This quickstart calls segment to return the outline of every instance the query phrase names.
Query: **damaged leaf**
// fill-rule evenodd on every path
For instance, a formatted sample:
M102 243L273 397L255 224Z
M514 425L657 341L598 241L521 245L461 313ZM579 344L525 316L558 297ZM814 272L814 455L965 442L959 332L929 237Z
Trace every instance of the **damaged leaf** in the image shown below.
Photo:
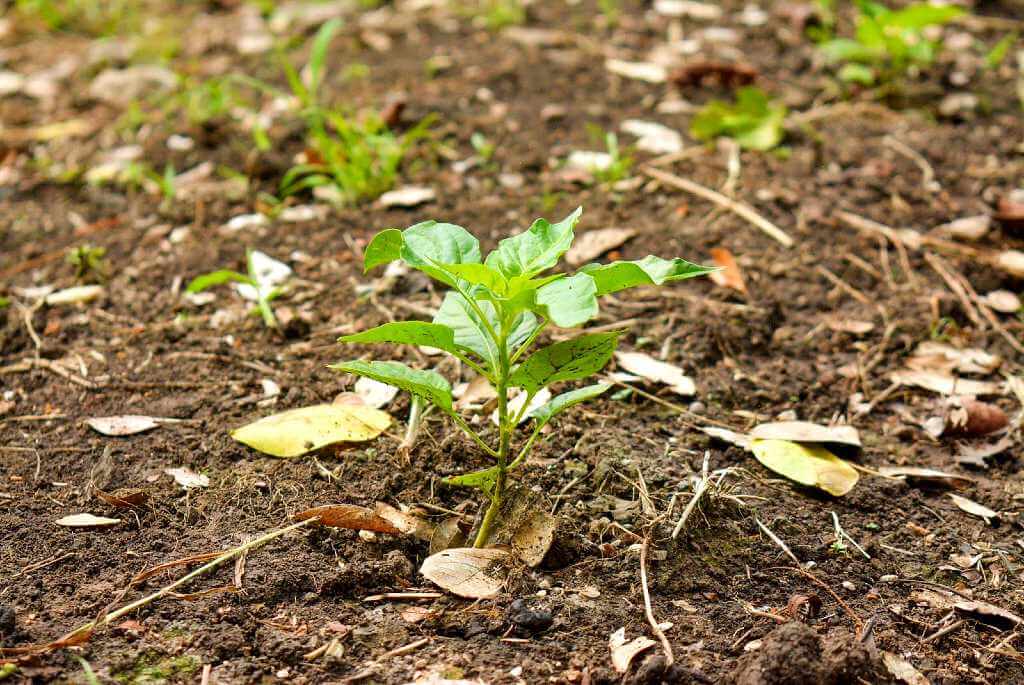
M508 560L509 552L503 549L489 548L453 548L431 555L425 559L420 569L422 575L440 587L458 596L474 599L485 599L495 597L504 587L506 574L504 564Z
M160 425L153 417L138 415L122 415L118 416L100 417L87 419L86 423L94 430L106 436L126 436L141 433L155 428Z
M999 517L998 512L967 498L961 496L953 493L948 493L948 495L953 501L955 505L963 511L967 513L984 519L987 523L991 523L991 520Z
M108 527L116 525L120 523L121 519L110 518L98 516L86 513L69 515L57 520L55 524L66 527Z
M391 424L391 417L385 412L368 407L333 404L321 404L287 411L269 416L235 430L230 434L234 439L261 452L279 457L294 457L339 442L363 442L375 438Z
M355 530L365 530L398 536L404 532L376 513L364 507L353 505L341 504L339 505L328 505L312 508L295 514L293 518L298 521L316 518L323 526Z
M617 673L624 674L629 670L630 665L636 656L654 646L657 642L644 636L639 636L627 642L625 632L625 626L611 633L609 640L609 645L613 667Z
M686 375L679 367L658 360L646 354L637 352L616 352L615 356L619 367L628 372L652 381L668 385L673 392L683 396L692 396L696 394L696 388L693 379Z

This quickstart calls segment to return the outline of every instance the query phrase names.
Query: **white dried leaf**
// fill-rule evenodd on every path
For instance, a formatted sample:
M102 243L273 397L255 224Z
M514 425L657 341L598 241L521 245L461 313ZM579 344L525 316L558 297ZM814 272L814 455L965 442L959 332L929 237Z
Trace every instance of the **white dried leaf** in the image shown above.
M384 208L391 208L395 207L406 208L410 208L436 200L436 192L433 188L422 186L406 186L401 188L382 194L378 200L379 205Z
M611 658L614 669L619 673L626 673L629 669L631 663L637 655L651 648L656 644L654 640L643 636L639 636L627 642L625 634L625 626L611 633L609 640L609 645L611 653Z
M51 306L60 305L82 303L94 300L102 296L105 291L103 287L98 285L87 285L83 286L77 286L57 291L45 296L44 303Z
M1012 292L1007 290L996 290L988 293L980 300L986 305L992 309L1001 313L1012 314L1021 310L1024 306L1019 296Z
M945 395L955 395L978 396L1003 394L1003 386L998 383L965 379L931 371L905 370L899 370L891 374L892 381L901 385L921 388Z
M930 681L908 661L900 656L891 652L886 651L882 651L881 654L883 662L890 674L898 680L908 685L930 685Z
M141 415L118 415L120 416L98 417L87 419L86 423L94 430L104 435L111 436L125 436L137 434L150 430L159 426L159 422L152 417Z
M82 513L66 516L56 521L56 524L65 527L108 527L116 525L120 523L121 519L110 518L98 516L86 513Z
M354 391L363 401L364 405L375 408L380 408L388 404L394 399L398 392L398 388L366 377L360 377L357 381L354 387Z
M907 366L915 370L949 372L956 371L964 373L989 374L996 370L1002 362L1001 357L989 353L982 349L972 348L959 349L948 344L934 341L924 341L918 345L911 357L907 361Z
M185 467L177 467L165 469L165 473L173 477L175 481L185 489L196 488L204 488L209 486L209 479L206 475L198 474Z
M534 412L549 401L552 396L551 391L546 388L542 388L532 399L529 406L520 419L520 424L531 418ZM514 417L519 413L528 397L528 393L524 390L518 389L515 394L508 402L508 411L510 416ZM495 425L499 425L499 419L498 410L496 409L492 412L491 419Z
M692 396L696 394L695 382L678 367L658 360L646 354L635 352L616 352L615 355L619 366L629 372L650 380L668 385L672 391L682 396Z
M667 78L667 71L664 66L649 62L637 62L614 59L608 59L605 63L606 69L615 75L656 84L664 83Z
M422 575L440 587L458 596L476 599L483 599L495 597L503 588L506 578L504 563L508 558L509 552L502 549L488 548L452 548L433 554L425 559L420 569Z
M995 266L1000 269L1018 278L1024 278L1024 252L1013 250L1006 250L995 257Z
M625 228L608 228L585 232L577 235L575 242L565 255L565 261L569 264L575 266L587 263L607 252L620 246L636 235L636 230Z
M983 237L988 232L991 225L991 217L987 215L977 215L979 216L964 217L936 227L933 232L958 240L976 241Z
M579 150L570 152L565 163L566 168L594 173L606 170L611 166L614 160L610 154L605 152Z
M228 232L236 232L248 229L269 225L269 220L265 215L256 213L246 214L233 217L228 222L223 225L222 230Z
M633 119L623 121L620 127L623 132L638 137L635 147L639 150L659 154L669 154L678 152L683 149L683 139L679 132L659 123Z
M837 443L860 448L861 444L857 429L849 425L826 426L804 421L781 421L757 425L750 433L750 437L758 439L785 440L793 442L816 443Z
M711 21L719 19L722 15L722 8L716 4L708 2L698 2L694 0L654 0L654 11L664 16L673 17L685 17L698 20Z
M966 513L982 518L987 522L994 518L998 518L999 514L993 510L972 500L953 493L948 493L948 495L953 501L956 506Z

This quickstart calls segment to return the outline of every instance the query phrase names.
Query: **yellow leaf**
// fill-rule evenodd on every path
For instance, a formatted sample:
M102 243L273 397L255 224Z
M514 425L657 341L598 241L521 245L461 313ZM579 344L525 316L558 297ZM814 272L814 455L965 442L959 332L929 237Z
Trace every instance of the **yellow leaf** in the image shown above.
M859 479L857 471L849 464L819 445L801 444L784 440L764 439L753 439L751 443L751 449L758 461L771 470L802 484L819 488L835 496L842 496L851 490Z
M369 407L333 404L321 404L292 410L269 416L235 430L231 434L234 439L264 453L280 457L294 457L328 445L340 442L363 442L375 438L391 424L390 414Z

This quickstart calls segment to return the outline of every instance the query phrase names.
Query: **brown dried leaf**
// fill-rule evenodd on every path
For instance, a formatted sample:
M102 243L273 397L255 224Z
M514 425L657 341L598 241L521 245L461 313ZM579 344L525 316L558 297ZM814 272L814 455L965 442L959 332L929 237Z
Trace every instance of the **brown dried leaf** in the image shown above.
M747 295L748 293L744 278L740 268L731 252L724 248L717 247L710 250L712 260L721 270L710 273L709 275L713 282L720 286L733 289Z
M388 523L403 533L412 535L424 541L430 541L434 532L434 526L427 521L408 513L402 511L385 503L378 502L375 507L374 514Z
M999 407L972 399L959 397L950 399L948 412L946 416L945 434L969 436L978 436L987 435L1001 430L1009 424L1009 420L1007 416Z
M955 602L954 607L957 611L969 614L976 619L1002 628L1009 627L1018 627L1024 624L1024 619L1007 610L990 603L979 600L968 601L964 600Z
M495 597L504 586L506 578L505 562L510 558L508 550L493 548L452 548L427 557L420 568L420 573L429 580L444 589L458 596L476 599L483 599Z
M370 531L395 535L399 535L404 532L388 521L367 508L354 505L341 504L316 507L294 514L293 519L300 521L315 518L319 520L320 524L328 527Z
M953 457L958 464L987 468L988 466L984 459L1000 454L1013 446L1014 442L1010 436L1005 436L995 443L990 444L972 445L966 445L962 446L960 452Z
M98 489L94 489L95 496L109 505L119 508L137 508L146 504L150 497L149 493L143 490L135 490L123 488L118 490L113 493L108 493Z
M619 673L626 673L629 669L631 663L637 655L651 648L656 644L654 640L640 635L627 643L625 635L625 626L611 633L609 640L609 645L611 653L611 658L614 669Z
M991 519L998 518L999 513L985 506L966 498L949 492L948 495L953 501L955 505L963 511L970 514L984 519L988 523Z
M923 371L934 371L946 373L957 371L964 373L989 374L996 370L1002 363L1002 359L983 350L974 348L959 349L950 345L933 341L926 341L919 344L912 356L907 359L908 368Z
M589 231L577 235L575 242L565 255L565 260L569 265L577 266L589 262L607 252L620 246L636 235L636 230L625 228L608 228Z
M878 468L878 472L884 476L905 478L909 481L930 484L940 484L957 488L967 487L975 481L968 477L925 468L897 466L883 466Z
M726 62L710 60L701 60L685 65L669 74L669 81L678 87L701 86L712 84L721 85L731 88L752 84L756 79L758 74L756 67L747 64Z
M466 534L461 525L462 518L457 516L452 516L445 519L439 524L435 526L433 534L430 540L429 550L429 554L433 554L454 547L459 547L465 544L466 540Z

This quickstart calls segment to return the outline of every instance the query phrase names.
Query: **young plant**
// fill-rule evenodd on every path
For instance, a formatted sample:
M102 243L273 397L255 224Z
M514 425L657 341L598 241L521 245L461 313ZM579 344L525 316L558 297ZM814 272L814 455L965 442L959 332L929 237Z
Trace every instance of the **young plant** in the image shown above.
M583 210L578 209L558 224L537 219L529 230L501 241L496 249L483 258L477 238L458 225L426 221L402 230L388 229L374 237L364 252L365 271L399 260L451 288L431 323L416 321L395 322L339 339L343 342L409 344L441 349L489 381L496 393L498 425L496 443L489 444L454 408L450 383L434 370L417 370L395 361L352 361L331 365L333 369L366 377L401 388L434 405L450 417L494 463L489 468L451 478L448 483L479 488L490 500L475 539L475 547L485 546L502 506L509 471L524 463L544 426L559 412L604 393L609 385L596 384L562 393L536 409L528 411L538 392L556 383L585 379L601 370L612 356L620 331L585 334L529 352L543 330L550 325L578 328L598 315L598 298L634 286L664 283L706 274L714 270L682 260L649 256L640 260L586 265L574 273L549 273L574 241L574 228ZM524 443L517 439L517 426L532 417L533 427ZM523 397L518 409L508 400L511 389L519 389Z
M925 68L931 64L941 47L941 41L928 38L925 31L930 27L943 25L964 14L964 10L960 7L922 3L911 4L897 11L870 0L857 0L858 14L856 18L854 38L833 38L820 43L820 48L829 60L842 64L838 73L840 80L868 85L899 81L912 68Z
M186 293L198 293L212 287L234 281L250 289L242 294L256 300L258 310L267 328L277 328L278 324L270 303L284 292L280 284L289 277L291 271L287 266L257 251L247 249L246 258L247 270L245 274L231 270L218 270L197 276L187 286Z
M325 71L327 51L334 35L341 26L340 20L332 20L323 25L314 39L307 70L309 79L304 80L298 69L282 56L281 63L292 94L299 101L307 129L307 162L291 167L280 182L281 195L288 196L314 187L333 186L337 189L339 203L354 204L361 200L374 198L394 187L400 166L415 143L426 136L431 121L427 118L402 135L394 133L377 113L372 113L356 118L328 108L323 104L320 91ZM280 91L252 79L242 79L280 96Z
M697 113L691 124L691 135L700 140L710 140L722 136L733 138L741 148L756 150L770 150L779 144L784 136L783 124L788 111L784 105L774 102L761 90L755 87L745 87L738 90L734 104L713 99Z
M65 261L75 268L75 277L77 281L86 282L90 281L103 282L109 278L110 271L109 266L105 258L106 252L105 248L93 246L87 243L68 250Z

